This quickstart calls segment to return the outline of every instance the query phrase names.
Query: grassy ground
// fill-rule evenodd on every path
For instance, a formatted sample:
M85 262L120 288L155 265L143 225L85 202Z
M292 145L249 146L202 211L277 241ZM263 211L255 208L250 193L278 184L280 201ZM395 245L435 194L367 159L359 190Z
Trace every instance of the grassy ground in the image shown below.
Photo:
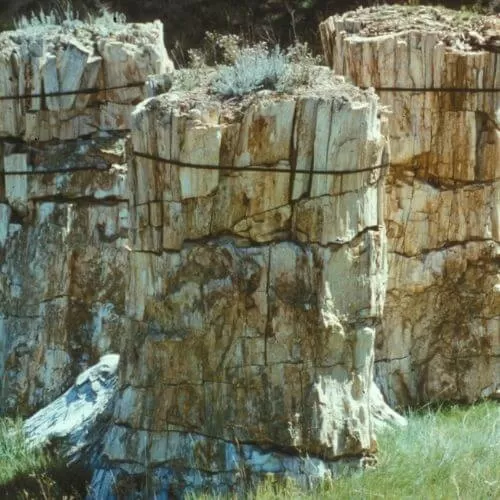
M49 463L49 459L47 455L38 450L33 450L28 448L25 443L24 435L22 431L22 420L10 420L12 419L0 419L0 485L6 484L14 479L19 475L31 474L43 471L46 469Z
M88 475L77 470L70 470L53 456L38 449L29 448L26 444L22 427L21 419L14 420L5 418L0 420L0 499L75 499L84 498L84 494L88 480Z

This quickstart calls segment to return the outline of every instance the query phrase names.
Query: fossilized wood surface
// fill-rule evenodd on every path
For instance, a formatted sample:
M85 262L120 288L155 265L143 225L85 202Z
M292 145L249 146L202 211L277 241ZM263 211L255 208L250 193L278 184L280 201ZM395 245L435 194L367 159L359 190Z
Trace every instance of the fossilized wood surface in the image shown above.
M166 163L133 155L129 167L132 237L127 312L130 322L119 375L118 400L103 454L107 465L94 473L93 490L96 497L106 496L125 473L156 479L148 484L157 494L214 485L220 492L244 484L240 472L290 474L304 481L308 473L317 478L337 471L338 460L359 465L363 455L375 450L370 401L374 331L380 325L385 289L385 237L381 222L382 169L360 171L386 162L385 140L380 133L376 96L344 86L297 96L283 96L264 93L236 107L197 94L168 94L142 102L133 114L132 144L136 152L166 158ZM187 165L235 167L232 171L193 168ZM310 170L347 173L323 176ZM265 171L251 172L256 165Z
M389 246L389 278L382 332L376 340L376 373L385 394L393 404L440 399L471 401L493 393L500 382L500 276L499 272L500 238L500 92L422 92L430 88L500 89L499 18L473 15L466 20L464 14L435 8L405 8L394 6L377 9L365 9L329 18L320 26L325 53L334 71L361 86L414 88L414 92L380 92L381 103L393 109L388 118L392 165L386 183L385 219Z
M118 350L123 322L128 252L125 248L129 230L127 172L125 153L125 137L133 104L145 97L144 87L103 91L97 94L82 94L47 97L46 93L99 87L103 89L138 82L150 73L167 70L173 66L163 46L161 24L135 25L118 25L112 30L78 24L59 28L38 28L31 30L0 33L0 96L41 93L43 97L0 101L0 368L2 411L30 412L50 402L69 386L77 373L110 350Z
M143 101L129 119L125 113L142 95L137 87L110 91L81 100L82 95L42 96L5 105L1 116L0 249L0 346L1 402L3 411L29 412L61 395L76 375L106 352L119 352L122 357L116 394L108 379L114 379L116 356L87 371L70 390L26 424L33 441L56 439L69 460L82 460L95 469L91 493L97 499L120 493L132 474L146 479L146 495L213 486L222 491L245 485L246 478L269 472L292 475L302 481L334 474L343 463L357 467L376 449L374 430L385 408L373 384L373 341L382 316L387 276L385 231L383 227L384 165L388 160L387 143L381 133L377 96L340 82L289 96L264 92L229 105L199 93L166 95ZM63 30L52 40L44 29L30 34L29 45L19 33L2 35L0 41L12 67L1 73L5 89L15 80L17 92L73 91L97 84L124 85L171 66L165 52L156 52L155 24L120 32L73 37ZM111 403L116 395L112 423L101 442ZM82 415L82 424L58 415ZM165 162L143 158L140 154L163 156ZM128 126L134 127L131 142L124 143ZM34 51L42 47L38 62L32 63ZM135 150L126 166L125 152Z
M94 144L96 158L81 154L88 171L7 176L7 203L3 203L1 225L6 228L0 247L1 268L0 281L0 328L2 344L1 372L2 376L2 407L4 411L14 410L28 412L53 400L68 386L80 370L110 348L116 348L120 332L123 327L125 274L128 256L124 246L128 240L129 223L127 193L124 189L126 166L112 165L104 158L102 140L75 141L76 148ZM28 152L3 156L5 165L16 155L23 169L35 170L26 160ZM46 146L38 153L49 158L56 146ZM69 158L78 159L78 155L73 152ZM120 149L114 138L112 143ZM100 168L104 162L106 170Z

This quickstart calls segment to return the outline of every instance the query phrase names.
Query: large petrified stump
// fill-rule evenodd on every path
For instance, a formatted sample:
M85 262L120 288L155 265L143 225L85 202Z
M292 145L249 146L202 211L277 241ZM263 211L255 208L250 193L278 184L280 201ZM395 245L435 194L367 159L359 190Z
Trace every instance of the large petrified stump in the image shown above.
M380 88L381 103L393 109L388 118L392 165L387 178L385 213L388 241L389 280L382 330L376 341L376 378L392 404L403 404L432 400L474 400L493 393L500 382L500 279L498 264L500 252L500 85L499 19L495 17L428 7L386 6L381 8L364 9L329 18L320 26L325 54L333 69L359 86Z
M92 494L99 498L132 488L158 495L211 486L225 492L264 472L287 474L303 479L333 473L343 464L359 465L375 446L370 403L374 334L380 323L385 292L386 266L381 204L384 163L388 160L378 118L376 95L341 83L288 95L264 92L237 102L223 102L204 93L168 94L142 102L132 116L132 146L135 151L129 166L132 230L131 275L127 298L127 314L130 319L120 365L117 404L103 452L103 467L94 474Z
M137 86L149 73L164 72L173 68L163 45L163 27L159 22L144 25L104 24L98 20L91 26L77 21L59 26L39 26L0 34L0 207L0 405L2 412L28 413L52 401L72 383L76 374L110 350L118 350L123 322L128 253L126 249L129 224L125 137L133 107L147 95L144 86ZM82 92L97 88L98 92Z

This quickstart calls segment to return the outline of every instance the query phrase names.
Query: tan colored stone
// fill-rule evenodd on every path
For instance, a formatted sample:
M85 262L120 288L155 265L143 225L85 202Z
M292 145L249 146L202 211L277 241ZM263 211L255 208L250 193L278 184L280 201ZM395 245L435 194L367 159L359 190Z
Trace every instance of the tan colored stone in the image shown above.
M85 97L61 96L31 100L1 109L0 130L4 137L14 135L26 142L3 140L0 149L0 324L2 408L27 412L57 397L72 381L73 375L108 351L121 353L112 424L107 429L101 460L95 459L93 486L101 498L111 496L115 472L140 475L154 471L161 479L153 488L163 495L178 489L180 480L192 488L243 486L242 469L255 476L269 472L296 477L303 482L337 474L341 464L360 468L365 456L375 451L372 393L375 331L381 326L387 276L385 231L382 224L385 171L380 166L388 157L388 143L382 135L377 96L340 82L318 85L293 95L265 92L231 103L202 92L170 93L142 101L144 89L130 86ZM26 68L39 68L32 87L71 91L89 85L127 85L172 67L163 48L161 24L155 23L84 35L76 41L68 34L61 34L67 53L47 33L26 52L18 51L23 35L0 36L2 75L15 75L16 89L0 75L0 85L12 93L29 88ZM92 380L99 367L77 379L77 387L90 383L89 394L97 399L101 380ZM121 132L130 127L133 131L127 145Z
M238 123L226 123L219 103L200 96L187 103L185 97L174 93L143 101L133 113L132 145L136 151L160 156L166 161L156 161L138 156L131 161L131 188L136 205L161 200L164 205L163 212L171 223L164 226L162 247L178 249L185 239L196 239L208 234L231 233L258 242L265 242L284 237L291 232L302 241L317 241L324 244L348 241L365 228L378 226L380 216L381 171L356 172L363 165L378 166L384 157L385 142L379 131L375 96L367 92L358 101L341 98L304 96L292 97L266 97L249 103ZM226 172L204 167L214 167L230 158L241 171ZM318 172L348 171L341 175L298 173L294 170L309 171L313 168ZM358 134L355 123L367 123L367 129ZM145 238L152 238L150 229L140 229ZM325 149L322 138L325 132L329 146ZM336 128L330 132L329 120L333 120ZM135 240L142 250L148 247L138 241L139 235ZM255 167L261 171L251 171Z
M498 35L498 19L475 15L474 28L480 35L471 36L471 26L454 11L439 8L386 6L378 9L363 9L328 18L320 27L325 55L336 73L361 86L408 88L416 91L380 91L381 104L392 110L387 116L392 165L387 176L384 215L388 239L389 281L382 330L377 341L376 378L392 404L406 404L431 400L475 400L493 393L500 384L498 358L500 305L494 291L500 280L497 261L500 244L499 221L500 135L499 130L500 94L494 91L474 92L426 92L421 89L500 89L500 54L493 44L478 41L493 25Z

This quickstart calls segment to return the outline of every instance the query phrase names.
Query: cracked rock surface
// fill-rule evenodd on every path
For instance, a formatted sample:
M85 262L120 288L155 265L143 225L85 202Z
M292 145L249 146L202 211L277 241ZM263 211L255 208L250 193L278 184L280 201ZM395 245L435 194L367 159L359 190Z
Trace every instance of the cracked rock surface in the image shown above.
M361 87L409 88L411 92L380 90L381 104L389 109L386 126L391 146L391 167L387 175L384 214L388 240L389 277L382 330L376 340L376 377L392 405L437 400L473 401L494 393L500 382L500 281L499 266L500 244L500 93L489 91L500 87L499 19L493 16L466 15L440 8L387 6L375 9L362 9L327 19L320 27L325 54L334 71Z
M140 24L86 24L80 21L64 22L62 26L36 26L15 31L0 32L0 95L7 97L24 96L17 100L0 100L0 137L8 136L22 139L29 142L57 139L66 140L90 134L98 130L111 130L126 129L132 107L146 96L142 84L149 74L169 72L173 70L173 64L168 57L163 41L163 25L159 22ZM83 92L89 89L99 89L99 92Z
M124 324L129 214L125 140L131 111L135 103L145 98L145 87L104 90L135 83L152 73L169 71L173 66L163 45L162 23L139 25L91 26L76 22L49 29L43 27L0 33L0 96L11 97L37 94L35 98L0 100L0 403L3 412L29 413L49 403L71 384L77 374L108 352L117 351ZM95 88L103 89L99 93L54 95L47 94Z

